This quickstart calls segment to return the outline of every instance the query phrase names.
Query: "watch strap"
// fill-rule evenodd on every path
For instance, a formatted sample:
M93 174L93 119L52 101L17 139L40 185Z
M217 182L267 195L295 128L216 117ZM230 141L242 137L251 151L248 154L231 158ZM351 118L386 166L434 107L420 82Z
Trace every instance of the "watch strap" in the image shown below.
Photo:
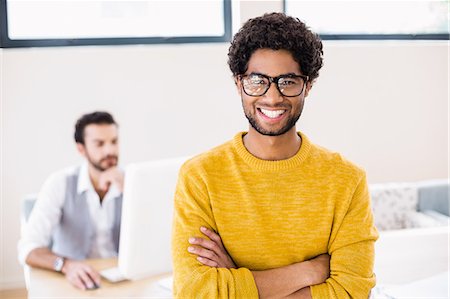
M63 257L59 257L59 255L55 260L53 266L54 270L57 272L61 272L64 265L65 259Z

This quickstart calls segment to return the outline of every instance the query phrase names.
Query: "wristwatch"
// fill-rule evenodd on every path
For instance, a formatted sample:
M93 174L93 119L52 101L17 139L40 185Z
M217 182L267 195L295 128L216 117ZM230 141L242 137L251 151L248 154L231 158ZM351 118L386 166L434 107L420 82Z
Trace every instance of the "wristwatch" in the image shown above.
M59 257L59 255L55 260L53 266L54 270L57 272L61 272L64 265L65 259L63 257Z

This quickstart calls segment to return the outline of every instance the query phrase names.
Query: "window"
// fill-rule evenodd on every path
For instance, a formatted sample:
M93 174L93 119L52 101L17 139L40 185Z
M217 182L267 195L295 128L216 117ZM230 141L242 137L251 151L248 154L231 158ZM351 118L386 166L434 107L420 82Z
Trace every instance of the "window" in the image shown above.
M449 10L450 0L445 0L385 1L381 0L375 1L362 0L358 1L318 1L284 0L285 12L289 15L297 17L308 25L324 39L449 39Z
M90 45L137 44L160 43L219 42L231 40L231 0L173 0L169 1L139 0L97 0L93 1L71 0L0 0L1 34L1 47L53 46Z

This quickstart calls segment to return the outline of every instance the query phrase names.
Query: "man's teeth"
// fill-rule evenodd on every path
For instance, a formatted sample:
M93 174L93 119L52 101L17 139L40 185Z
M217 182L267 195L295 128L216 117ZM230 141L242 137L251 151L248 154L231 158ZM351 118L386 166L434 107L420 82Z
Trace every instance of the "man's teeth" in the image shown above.
M265 115L270 118L276 118L278 117L286 111L284 110L270 110L262 109L261 107L260 111Z

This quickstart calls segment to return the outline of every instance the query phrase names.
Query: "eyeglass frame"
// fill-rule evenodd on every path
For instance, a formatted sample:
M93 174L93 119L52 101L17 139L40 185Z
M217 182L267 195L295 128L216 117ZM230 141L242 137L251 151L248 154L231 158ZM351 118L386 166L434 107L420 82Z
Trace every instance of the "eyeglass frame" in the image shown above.
M246 95L254 97L259 97L265 95L270 88L273 82L274 83L275 83L277 89L280 94L286 97L295 97L299 96L304 92L305 88L305 87L309 81L309 76L305 75L290 74L286 74L280 75L276 77L272 77L264 74L258 73L250 73L252 74L244 75L239 75L238 77L241 83L242 87L243 90ZM256 75L261 76L269 80L269 84L264 92L260 95L251 95L246 92L243 81L244 77L248 77L252 75ZM278 83L281 78L301 78L304 82L304 84L300 93L296 95L288 96L283 93L280 89L280 88Z

